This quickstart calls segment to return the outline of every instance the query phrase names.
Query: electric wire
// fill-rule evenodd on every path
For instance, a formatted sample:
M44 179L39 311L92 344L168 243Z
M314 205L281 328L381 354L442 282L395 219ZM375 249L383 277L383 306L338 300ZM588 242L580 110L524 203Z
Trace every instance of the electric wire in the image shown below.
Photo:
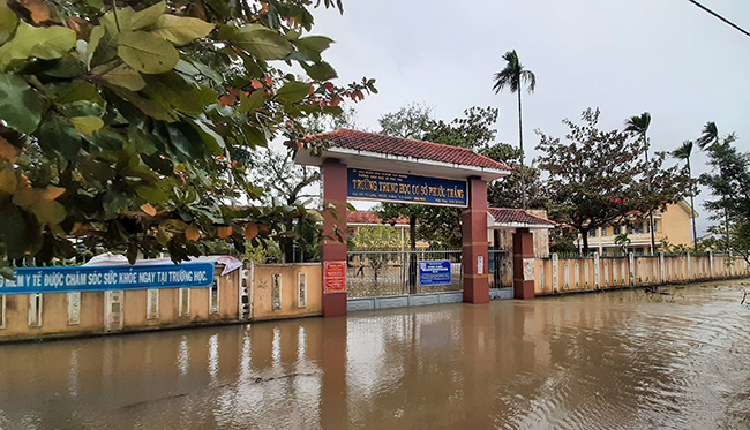
M740 27L736 24L728 20L722 16L705 6L700 3L696 0L687 0L692 3L696 6L702 9L711 15L715 17L739 31L749 37L750 37L750 32L747 31Z

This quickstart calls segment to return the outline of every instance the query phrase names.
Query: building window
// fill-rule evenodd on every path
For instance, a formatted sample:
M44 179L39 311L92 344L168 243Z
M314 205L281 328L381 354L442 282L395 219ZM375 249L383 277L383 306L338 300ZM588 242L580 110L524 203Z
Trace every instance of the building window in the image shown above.
M159 288L152 288L147 290L147 319L158 319L158 310Z
M29 294L29 327L42 327L43 323L43 295L40 293Z
M622 226L614 226L613 229L613 235L618 235L622 234Z
M644 223L637 223L635 227L635 232L636 234L640 234L644 233Z
M596 229L593 229L588 231L588 236L591 237L595 237L596 235Z
M653 225L653 230L654 232L658 232L658 220L654 220Z
M627 227L627 234L629 234L629 235L634 233L634 229L633 226L629 225Z
M601 227L601 236L606 236L607 234L607 227L605 226L603 227Z
M5 329L6 327L6 295L0 295L0 329Z
M219 313L219 277L214 277L212 286L210 288L210 313Z
M282 274L272 274L271 286L272 304L272 310L277 310L281 309L282 279Z
M76 325L80 324L81 297L81 292L67 292L68 312L68 318L67 325Z
M180 287L179 290L179 307L178 316L189 316L190 292L190 287Z

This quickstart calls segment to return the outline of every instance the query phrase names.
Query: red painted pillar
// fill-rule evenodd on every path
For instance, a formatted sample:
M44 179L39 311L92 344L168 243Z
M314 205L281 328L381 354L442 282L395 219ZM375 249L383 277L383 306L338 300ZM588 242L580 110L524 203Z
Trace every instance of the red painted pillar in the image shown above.
M476 177L468 179L468 208L463 211L462 216L463 248L463 276L464 302L471 303L489 303L488 255L487 220L487 182Z
M323 274L323 287L322 308L324 317L346 316L346 259L347 255L346 242L346 215L347 166L334 159L325 159L321 167L323 186L323 222L324 234L322 250ZM334 205L336 213L335 219L328 205ZM341 240L337 237L336 232L340 235Z
M513 236L513 265L514 295L514 299L530 300L534 298L533 261L534 257L533 246L533 237L528 228L517 228ZM524 262L527 258L527 263L531 264L531 267L525 267Z

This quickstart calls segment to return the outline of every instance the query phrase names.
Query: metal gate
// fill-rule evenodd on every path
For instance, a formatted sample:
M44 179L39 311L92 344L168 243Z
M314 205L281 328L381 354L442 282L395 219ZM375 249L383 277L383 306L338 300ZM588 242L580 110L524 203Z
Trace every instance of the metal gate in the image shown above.
M456 292L462 290L462 251L458 250L436 251L425 251L347 251L347 289L349 298L357 298L447 292ZM428 286L419 285L417 274L418 261L434 261L447 259L450 263L451 281L450 285Z

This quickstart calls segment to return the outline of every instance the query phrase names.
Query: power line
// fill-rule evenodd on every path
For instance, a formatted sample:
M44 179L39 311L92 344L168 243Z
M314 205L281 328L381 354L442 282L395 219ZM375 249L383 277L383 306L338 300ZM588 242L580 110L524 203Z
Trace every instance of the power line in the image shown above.
M749 37L750 37L750 32L743 29L737 25L723 17L712 10L699 3L697 0L687 0L692 3L696 6L702 9L711 15L715 17L739 31Z

